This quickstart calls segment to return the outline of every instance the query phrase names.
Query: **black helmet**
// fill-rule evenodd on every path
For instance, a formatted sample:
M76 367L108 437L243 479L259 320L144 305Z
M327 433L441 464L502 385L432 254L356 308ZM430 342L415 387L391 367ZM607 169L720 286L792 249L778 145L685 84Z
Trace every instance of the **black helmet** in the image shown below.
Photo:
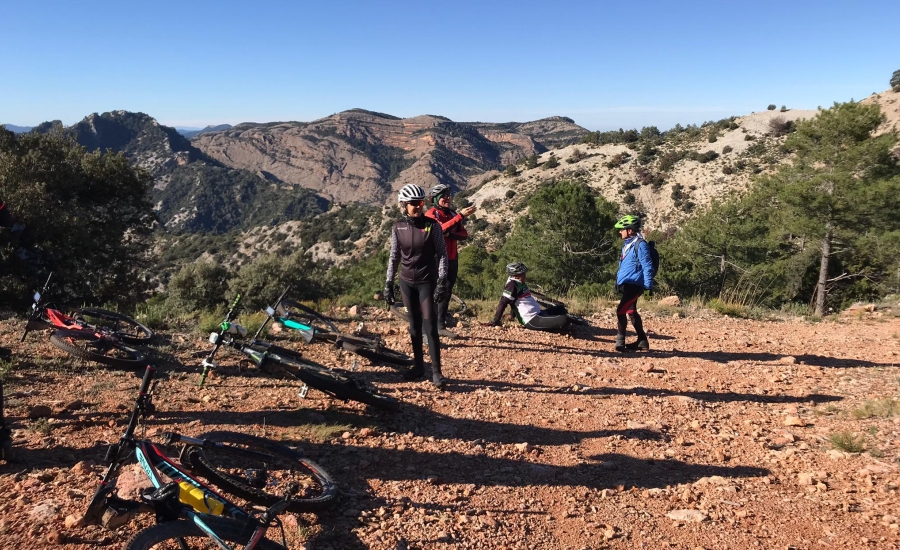
M429 192L430 198L434 201L443 194L451 192L451 187L446 184L440 183L431 188Z
M515 262L507 265L506 268L508 274L512 276L517 276L525 274L528 270L527 266L521 262Z

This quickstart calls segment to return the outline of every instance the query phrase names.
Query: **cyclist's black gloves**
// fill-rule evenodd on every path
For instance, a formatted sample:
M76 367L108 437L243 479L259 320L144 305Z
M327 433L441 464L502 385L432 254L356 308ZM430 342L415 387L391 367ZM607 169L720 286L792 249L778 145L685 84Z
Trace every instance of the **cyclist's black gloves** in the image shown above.
M439 279L433 296L436 303L441 303L445 301L449 298L450 292L449 286L445 279Z
M384 300L390 305L395 304L394 283L390 281L386 281L383 292Z

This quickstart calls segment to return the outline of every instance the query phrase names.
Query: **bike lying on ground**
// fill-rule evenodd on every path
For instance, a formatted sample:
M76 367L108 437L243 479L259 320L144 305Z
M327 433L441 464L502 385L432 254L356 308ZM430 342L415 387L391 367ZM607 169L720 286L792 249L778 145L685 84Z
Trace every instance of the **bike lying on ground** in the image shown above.
M370 388L362 381L354 377L347 371L329 368L304 358L300 353L262 341L253 339L247 344L237 341L234 336L246 336L248 332L244 327L231 322L241 298L239 294L218 330L210 334L209 341L215 346L204 360L200 385L204 385L208 370L218 368L212 359L222 345L229 346L246 355L264 373L298 380L304 384L299 391L300 398L305 398L310 387L344 401L352 400L386 410L398 410L401 402L391 397L380 394Z
M299 331L308 344L316 339L333 343L337 347L357 354L374 362L380 362L403 367L411 366L415 361L407 355L388 348L380 336L349 335L342 333L331 320L312 309L286 296L290 289L290 285L273 304L265 310L268 317L252 338L256 341L266 325L271 320L286 328Z
M66 314L52 304L45 304L44 300L52 274L48 278L42 290L35 292L32 308L20 341L24 341L30 331L55 329L50 336L50 341L53 345L78 358L115 367L128 368L138 367L143 364L144 358L142 353L126 344L146 344L152 339L153 333L150 329L128 316L100 308L77 308Z
M174 433L165 433L163 445L135 438L134 434L140 420L154 413L151 385L156 369L147 365L127 428L119 442L110 446L104 460L109 466L84 515L85 522L115 529L141 513L154 512L158 523L137 533L125 544L128 550L158 548L207 548L212 541L221 548L230 549L228 542L242 544L245 548L280 549L285 547L263 537L269 528L280 524L276 516L285 510L299 513L317 511L333 504L338 487L321 467L290 448L266 439L233 432L214 432L193 438ZM116 483L120 470L134 454L152 485L141 492L140 501L125 500L116 495ZM262 513L243 510L199 479L195 474L251 503L270 507ZM172 452L177 444L179 452L177 460ZM169 540L173 546L155 546Z
M548 308L558 306L566 307L563 302L556 300L540 292L530 289L531 295L542 308ZM571 324L582 325L587 325L589 324L587 320L580 316L567 312L567 316Z

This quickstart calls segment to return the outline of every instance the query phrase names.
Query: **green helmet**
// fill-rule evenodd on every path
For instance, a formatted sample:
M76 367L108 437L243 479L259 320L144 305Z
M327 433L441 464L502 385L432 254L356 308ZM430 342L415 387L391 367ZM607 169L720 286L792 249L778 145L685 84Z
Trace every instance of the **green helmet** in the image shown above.
M619 220L615 225L615 229L632 229L636 231L640 230L641 224L641 220L639 216L633 215L626 215Z

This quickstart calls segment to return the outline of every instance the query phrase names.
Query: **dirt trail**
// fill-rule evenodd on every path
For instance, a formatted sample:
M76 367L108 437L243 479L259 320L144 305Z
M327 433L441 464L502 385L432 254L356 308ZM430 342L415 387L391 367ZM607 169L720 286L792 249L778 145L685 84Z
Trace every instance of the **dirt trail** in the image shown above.
M653 352L623 355L612 352L612 319L603 316L569 336L540 334L517 328L461 328L444 353L450 391L436 392L427 382L404 382L394 370L358 361L359 374L406 403L401 413L385 413L328 399L313 390L301 402L293 384L272 380L240 366L237 354L222 353L223 370L206 389L196 389L198 360L189 354L208 347L198 335L165 337L159 351L170 373L157 390L158 415L148 421L148 433L173 429L189 434L228 428L294 442L328 468L343 489L339 508L320 516L288 516L285 523L293 548L328 549L476 548L543 549L620 548L900 548L900 409L886 417L856 418L853 412L884 399L900 399L900 319L885 317L820 322L772 322L692 317L677 319L647 316ZM65 527L66 516L80 514L95 487L100 463L107 444L120 437L139 381L133 374L80 366L47 345L39 334L18 345L19 323L0 323L0 342L14 348L16 366L7 379L7 406L22 463L0 464L0 548L118 548L148 517L113 534L95 527ZM392 348L409 350L402 325L380 317L365 323L368 329L385 335ZM301 348L325 364L349 367L354 360L322 343ZM834 449L829 437L841 432L855 434L867 452L850 454ZM49 422L27 419L36 405L48 405L54 412ZM123 493L140 488L139 481L125 479Z

